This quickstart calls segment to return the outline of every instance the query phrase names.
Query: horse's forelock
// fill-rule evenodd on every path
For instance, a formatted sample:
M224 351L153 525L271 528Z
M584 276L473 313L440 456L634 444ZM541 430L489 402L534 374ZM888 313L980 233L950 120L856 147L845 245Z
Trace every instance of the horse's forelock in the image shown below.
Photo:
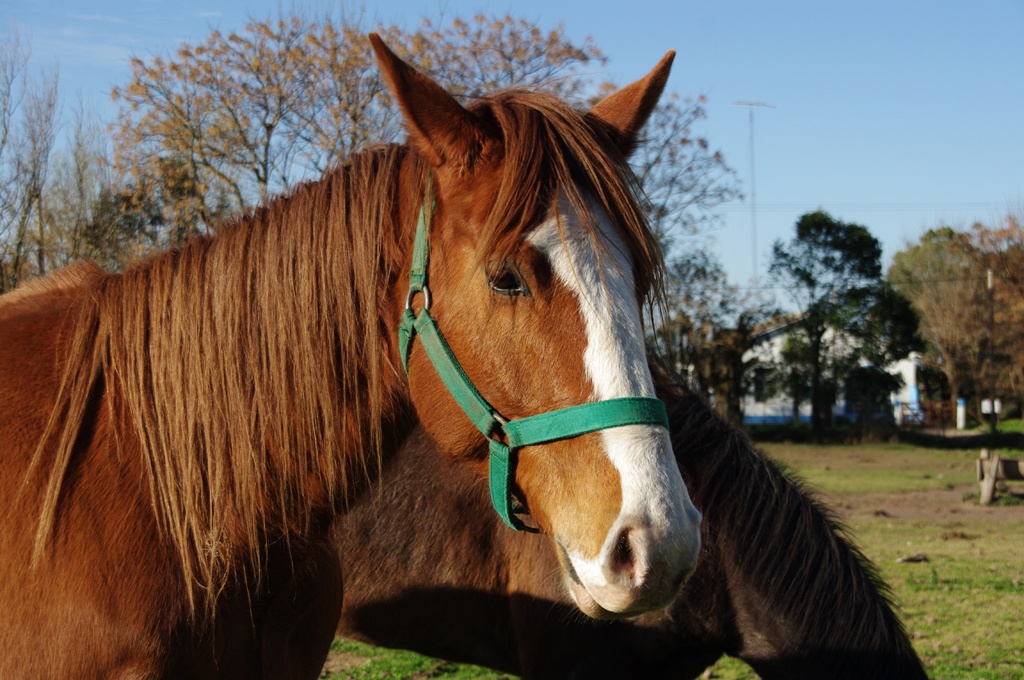
M507 90L477 101L471 109L493 121L501 135L503 150L501 177L487 223L483 227L483 254L487 257L508 257L519 247L527 233L547 217L557 194L564 195L577 215L583 218L582 224L598 242L596 221L590 213L595 208L604 212L620 230L635 272L638 294L660 301L664 266L660 247L638 202L639 184L609 136L587 122L583 115L556 97L544 93L518 90Z

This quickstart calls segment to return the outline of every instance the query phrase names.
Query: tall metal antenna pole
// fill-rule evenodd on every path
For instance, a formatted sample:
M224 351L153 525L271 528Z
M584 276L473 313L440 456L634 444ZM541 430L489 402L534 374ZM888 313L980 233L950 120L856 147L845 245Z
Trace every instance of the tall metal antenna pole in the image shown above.
M776 108L775 106L759 101L745 100L734 103L735 105L748 107L749 116L750 146L750 173L751 217L753 276L754 280L758 279L758 262L756 217L756 188L755 155L754 112L754 107Z
M990 415L991 419L990 424L990 434L995 435L997 431L997 420L998 416L996 408L995 383L994 354L994 272L990 267L987 271L987 287L990 309L988 335L988 372L990 399L991 410Z

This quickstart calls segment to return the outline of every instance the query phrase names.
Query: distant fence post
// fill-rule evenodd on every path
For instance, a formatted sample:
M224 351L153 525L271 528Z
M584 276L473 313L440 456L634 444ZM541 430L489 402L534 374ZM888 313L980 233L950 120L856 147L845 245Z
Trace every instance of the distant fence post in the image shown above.
M1022 461L1017 459L1003 459L996 452L991 452L986 448L982 448L977 463L977 475L980 486L979 504L987 505L994 501L997 481L1011 480L1020 481L1024 480L1024 469L1022 469Z

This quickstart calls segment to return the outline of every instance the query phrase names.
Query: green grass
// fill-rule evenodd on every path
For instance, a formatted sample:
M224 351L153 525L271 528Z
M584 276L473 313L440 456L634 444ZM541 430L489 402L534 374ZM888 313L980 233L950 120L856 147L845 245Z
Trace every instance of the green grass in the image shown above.
M1024 505L1024 497L1015 493L1009 493L1005 494L998 494L990 504L994 506L1017 506ZM962 497L962 501L977 503L980 497L980 492L966 492Z
M1017 680L1024 677L1024 627L1021 623L1021 613L1024 609L1024 551L1019 538L1024 535L1024 515L1015 521L994 524L980 520L948 522L873 520L852 523L850 528L863 551L878 566L902 612L903 621L931 677L940 680ZM758 677L747 665L735 659L723 659L713 668L714 677L724 680L744 680ZM928 555L928 563L896 563L897 557L916 553Z
M911 638L931 677L937 680L1007 680L1024 678L1024 625L1020 622L1024 606L1024 507L998 507L984 514L964 512L953 519L934 517L902 520L886 517L859 519L847 522L856 543L877 566L891 589ZM975 472L976 449L955 450L922 448L906 444L831 446L766 444L765 451L783 461L821 493L838 501L872 493L904 493L953 488L977 491ZM505 677L492 671L430 659L406 652L398 652L338 641L339 645L362 665L324 676L336 680L347 678L498 678ZM743 680L758 677L742 661L725 657L712 668L713 677L723 680ZM928 562L897 563L898 557L919 552L928 556ZM957 503L977 503L969 494L956 494ZM1024 457L1020 452L1005 451L1003 455Z
M997 426L999 431L1004 432L1014 432L1019 433L1024 432L1024 420L1017 418L1000 420ZM979 424L979 428L984 427Z
M332 657L327 664L344 667L327 670L320 677L335 680L374 680L382 678L457 678L461 680L494 680L510 677L487 669L435 659L404 650L395 650L377 647L350 640L337 638L331 646Z
M935 489L952 488L956 485L975 482L977 451L933 449L898 443L854 446L795 444L765 444L761 447L770 455L785 462L795 473L813 487L831 495L870 493L891 493Z
M951 521L938 519L895 520L890 518L864 519L849 523L855 541L878 567L902 609L905 624L932 678L1024 678L1024 627L1020 623L1020 612L1024 611L1024 512L1008 507L996 518L977 515ZM766 447L770 454L788 462L796 471L828 496L837 497L876 492L901 493L965 485L976 490L975 462L978 450L937 450L900 444L852 447ZM917 553L928 555L928 563L897 563L899 556ZM1005 456L1021 456L1020 452L1006 451Z
M880 520L858 522L852 526L857 540L867 554L878 566L902 607L906 626L930 672L935 678L1024 678L1024 628L1019 621L1024 605L1024 554L1020 539L1024 534L1024 514L1015 520L995 522L977 518L966 521L942 522L925 521L899 522ZM896 563L897 558L908 553L922 553L928 556L929 563Z

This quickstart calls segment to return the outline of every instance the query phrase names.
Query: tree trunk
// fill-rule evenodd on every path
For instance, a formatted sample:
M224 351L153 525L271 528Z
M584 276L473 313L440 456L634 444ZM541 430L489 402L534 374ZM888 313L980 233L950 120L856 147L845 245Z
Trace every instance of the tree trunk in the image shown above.
M821 443L824 437L824 424L822 415L823 396L821 392L821 366L822 332L816 328L811 338L810 358L812 362L811 371L811 384L810 388L811 400L811 412L812 434L815 442Z

